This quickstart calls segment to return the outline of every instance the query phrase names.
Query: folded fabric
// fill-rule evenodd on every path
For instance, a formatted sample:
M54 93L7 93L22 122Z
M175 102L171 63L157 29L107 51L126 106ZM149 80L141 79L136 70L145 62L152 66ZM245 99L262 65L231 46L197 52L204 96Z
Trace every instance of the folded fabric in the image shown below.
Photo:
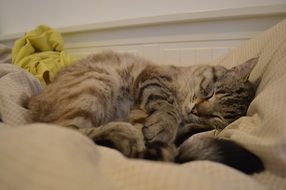
M31 114L27 107L27 104L31 96L38 94L42 89L40 84L38 80L32 75L26 71L12 64L2 64L0 61L0 121L1 121L12 126L20 125L32 122Z
M44 86L52 81L57 73L63 68L73 63L73 58L65 53L64 48L64 44L63 39L60 33L54 30L49 27L44 25L40 25L34 30L25 34L22 38L18 39L14 44L12 51L12 62L33 74Z

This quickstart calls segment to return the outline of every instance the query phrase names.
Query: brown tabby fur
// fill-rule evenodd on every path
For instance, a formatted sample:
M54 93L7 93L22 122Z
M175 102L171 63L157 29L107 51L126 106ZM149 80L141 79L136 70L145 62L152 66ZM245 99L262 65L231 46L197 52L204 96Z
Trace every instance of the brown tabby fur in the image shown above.
M93 139L97 144L106 145L117 149L129 157L141 157L151 159L168 160L184 160L188 161L188 156L182 154L182 148L176 148L174 144L178 146L192 135L198 132L214 129L220 130L236 119L245 114L254 94L252 86L247 80L249 75L258 59L253 59L242 65L228 70L220 66L209 66L205 65L184 67L167 66L157 65L145 59L128 54L120 54L109 51L94 55L81 60L77 63L61 71L52 83L45 88L42 93L32 98L29 104L35 122L44 122L57 124L66 127L75 128ZM184 149L189 146L184 143Z

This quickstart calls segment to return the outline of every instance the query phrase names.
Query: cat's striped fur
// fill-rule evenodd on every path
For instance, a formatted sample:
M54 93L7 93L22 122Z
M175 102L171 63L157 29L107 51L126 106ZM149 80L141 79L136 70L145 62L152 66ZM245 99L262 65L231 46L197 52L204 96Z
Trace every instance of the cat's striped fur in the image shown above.
M247 80L250 73L257 60L253 59L242 65L229 70L219 66L192 66L188 67L160 66L142 58L127 54L120 54L112 52L103 52L81 60L77 63L61 71L53 82L46 87L42 93L32 98L29 104L34 121L53 123L66 127L75 128L93 139L97 144L109 146L117 149L127 156L151 159L184 162L196 159L206 159L223 162L224 155L214 156L220 153L215 151L219 147L223 147L225 143L215 143L218 139L206 137L190 143L182 143L195 133L215 129L221 130L231 122L246 113L248 106L254 95L253 87ZM261 167L251 168L249 174L263 168L261 161L253 153L247 152L250 159L254 160ZM193 151L192 147L197 143L203 143L206 150ZM229 148L230 152L232 147L239 147L244 154L246 150L234 142ZM245 172L244 166L237 166L224 162ZM206 156L205 152L209 152L212 156ZM197 156L191 156L195 152ZM220 159L212 159L215 157Z

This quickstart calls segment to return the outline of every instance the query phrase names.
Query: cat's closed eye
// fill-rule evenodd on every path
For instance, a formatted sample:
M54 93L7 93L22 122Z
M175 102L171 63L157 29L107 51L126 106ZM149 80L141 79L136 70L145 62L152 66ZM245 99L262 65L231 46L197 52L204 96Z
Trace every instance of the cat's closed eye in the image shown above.
M220 114L216 113L212 113L209 117L214 118L221 120L225 120L224 119Z

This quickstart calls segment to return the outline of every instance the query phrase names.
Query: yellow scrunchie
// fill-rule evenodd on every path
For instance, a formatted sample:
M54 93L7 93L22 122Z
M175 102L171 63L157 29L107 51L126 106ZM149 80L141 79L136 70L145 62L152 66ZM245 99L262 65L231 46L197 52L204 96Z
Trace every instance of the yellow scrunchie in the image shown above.
M65 53L63 48L64 44L63 39L60 33L54 30L49 27L44 25L39 25L35 30L28 32L21 38L15 41L12 51L12 62L17 65L21 67L34 75L44 86L52 81L57 73L62 69L73 63L74 60L75 59Z

